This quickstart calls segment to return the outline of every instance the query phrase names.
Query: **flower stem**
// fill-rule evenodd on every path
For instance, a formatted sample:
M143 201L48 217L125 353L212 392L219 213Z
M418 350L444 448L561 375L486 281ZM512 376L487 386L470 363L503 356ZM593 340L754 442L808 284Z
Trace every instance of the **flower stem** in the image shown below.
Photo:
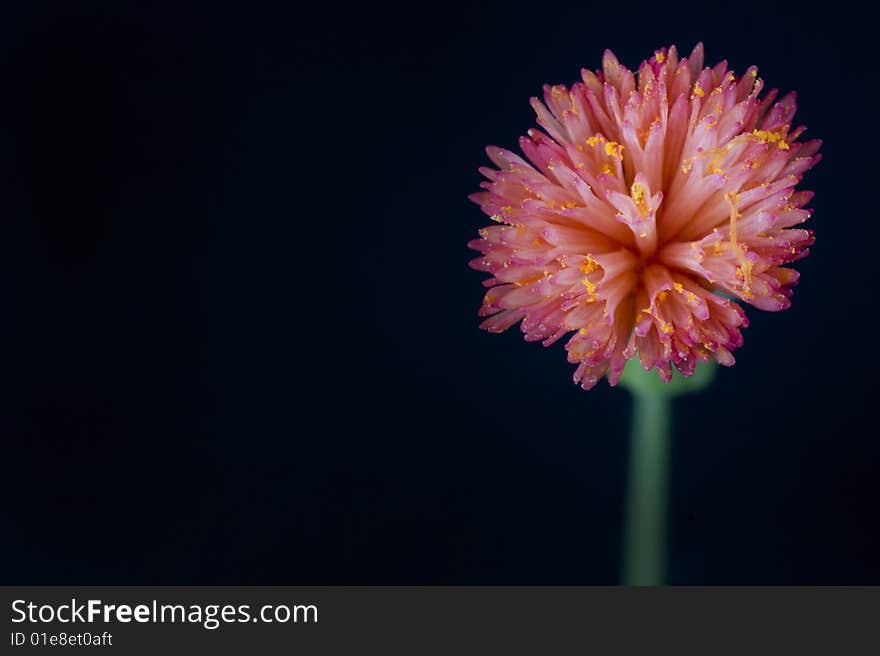
M666 560L667 506L671 433L672 399L670 395L651 391L633 393L633 421L630 448L623 558L623 585L648 586L664 585L666 581Z

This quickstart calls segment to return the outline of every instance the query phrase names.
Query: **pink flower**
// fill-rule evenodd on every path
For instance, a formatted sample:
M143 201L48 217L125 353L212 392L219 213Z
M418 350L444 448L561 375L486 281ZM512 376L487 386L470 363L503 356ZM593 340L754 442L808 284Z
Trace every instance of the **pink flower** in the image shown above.
M685 376L692 375L698 359L730 366L748 320L735 298L764 310L785 310L799 274L786 265L807 255L813 232L795 227L809 219L811 192L794 190L804 172L818 162L820 141L797 141L805 128L790 129L796 106L794 92L775 102L776 89L760 97L763 85L753 66L741 78L727 70L726 61L704 69L701 43L688 58L679 60L675 47L660 50L641 64L636 77L606 50L601 72L582 71L582 83L544 87L544 101L531 99L543 132L532 128L519 144L529 161L509 151L490 146L486 151L498 169L480 168L487 180L471 198L498 224L481 229L469 246L482 253L470 266L492 274L480 313L484 330L500 333L519 321L527 341L542 341L545 346L574 331L566 345L569 361L578 364L573 380L587 390L604 375L615 386L628 359L638 356L645 370L656 368L664 382L672 377L672 364Z

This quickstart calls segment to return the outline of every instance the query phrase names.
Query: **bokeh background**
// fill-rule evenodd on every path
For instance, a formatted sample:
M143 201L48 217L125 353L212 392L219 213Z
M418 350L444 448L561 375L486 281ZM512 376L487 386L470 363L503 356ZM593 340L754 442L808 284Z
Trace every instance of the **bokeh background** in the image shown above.
M597 68L607 46L631 69L661 45L705 43L708 63L726 58L737 72L754 63L769 86L799 91L798 119L824 140L824 161L809 174L817 239L789 311L775 315L751 310L745 346L707 393L676 401L670 528L670 581L675 584L879 584L880 555L875 326L878 235L876 166L877 44L868 18L843 11L815 13L806 5L536 4L296 7L296 3L95 2L7 3L0 17L0 186L3 201L0 225L2 493L0 583L17 584L615 584L618 576L629 401L626 391L602 385L587 394L572 384L561 343L548 349L523 342L517 328L499 337L477 330L482 275L467 268L467 242L486 219L465 197L477 188L486 143L511 147L534 122L528 100L545 82L576 82L581 67Z

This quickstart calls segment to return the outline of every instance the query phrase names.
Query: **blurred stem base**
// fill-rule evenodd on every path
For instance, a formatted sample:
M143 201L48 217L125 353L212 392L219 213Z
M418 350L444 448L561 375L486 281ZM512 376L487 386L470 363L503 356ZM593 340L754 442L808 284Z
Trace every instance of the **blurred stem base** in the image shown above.
M672 401L663 395L640 394L633 397L632 426L626 498L623 561L623 585L646 586L663 585L666 581L666 529Z
M620 381L633 395L622 558L622 584L630 586L659 586L667 583L667 539L669 474L672 433L672 403L674 397L706 388L714 377L715 363L700 363L691 378L685 378L676 371L670 383L662 383L655 371L647 372L636 364L628 364Z

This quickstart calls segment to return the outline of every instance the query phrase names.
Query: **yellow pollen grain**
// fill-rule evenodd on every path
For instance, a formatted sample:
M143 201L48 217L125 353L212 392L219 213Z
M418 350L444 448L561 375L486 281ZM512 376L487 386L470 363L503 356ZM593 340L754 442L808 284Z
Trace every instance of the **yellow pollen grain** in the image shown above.
M602 172L606 174L613 174L613 170L611 166L607 163L605 163L602 167Z
M484 239L488 239L488 230L485 228L483 228L478 231L479 236ZM499 219L495 219L494 214L492 218L496 220L501 220Z
M737 237L737 225L736 221L740 214L737 207L740 198L737 193L732 191L725 194L725 199L730 203L730 243L735 252L740 263L740 269L743 279L743 294L750 293L752 263L746 259L745 252L742 246L738 244Z
M586 335L588 331L587 330L587 329L583 327L581 328L580 328L578 332L582 336Z
M599 142L600 141L600 137L593 135L595 136L588 137L586 140L586 144L591 147L595 147Z
M660 325L661 330L666 334L670 334L674 332L674 328L672 324L668 322L661 320Z
M705 94L704 90L703 90L700 85L698 81L694 85L693 93L697 96L702 98Z
M683 286L681 283L677 282L673 284L674 290L679 293L683 293Z
M622 159L622 154L623 146L617 142L611 141L605 142L605 152L607 156L611 157L615 157L620 160Z
M598 269L599 267L598 263L593 257L588 255L581 264L579 268L584 274L588 274Z
M583 162L579 162L574 166L579 169L584 169L585 165Z
M661 51L656 51L655 54L655 58L657 62L658 63L662 64L665 59L665 54Z
M597 298L596 292L597 288L596 284L592 282L589 279L585 278L582 281L582 283L587 290L588 294L588 302L594 302Z
M635 181L631 187L631 196L636 207L641 217L645 217L649 214L650 210L646 192L642 184Z
M781 133L762 130L757 130L757 129L750 133L762 143L775 143L781 150L788 150L790 147L788 143L783 139Z

